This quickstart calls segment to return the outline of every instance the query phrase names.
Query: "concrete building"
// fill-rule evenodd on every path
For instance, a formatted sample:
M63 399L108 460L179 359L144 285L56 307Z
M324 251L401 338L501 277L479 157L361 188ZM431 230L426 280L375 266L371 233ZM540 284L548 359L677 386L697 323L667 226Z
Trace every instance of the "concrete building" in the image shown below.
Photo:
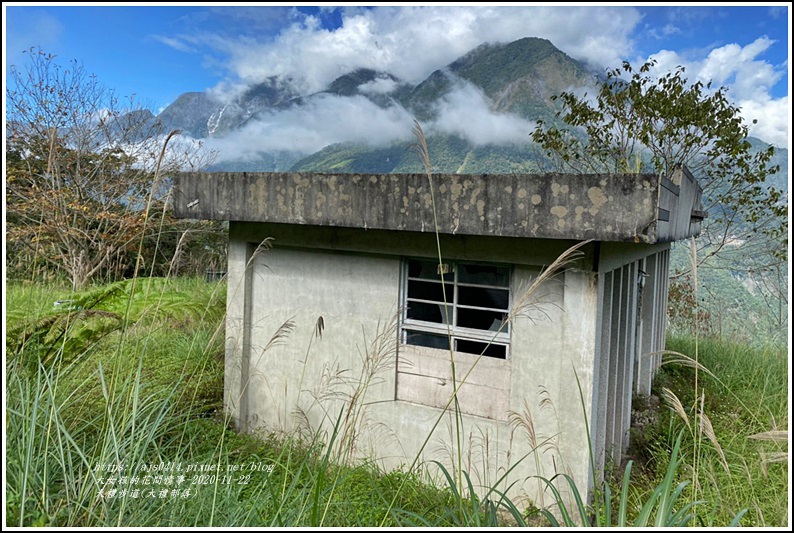
M458 448L462 451L461 463L477 485L507 489L512 497L545 505L551 500L534 474L550 478L561 471L570 474L580 488L592 487L592 467L599 473L608 459L618 461L628 445L632 394L649 392L664 347L670 242L700 233L701 189L686 168L668 178L651 175L433 175L402 175L271 173L188 173L175 177L174 211L181 218L229 220L225 387L225 406L241 431L329 431L338 426L337 445L351 456L372 458L386 469L437 460L454 470ZM542 274L567 249L582 242L576 255L553 276Z

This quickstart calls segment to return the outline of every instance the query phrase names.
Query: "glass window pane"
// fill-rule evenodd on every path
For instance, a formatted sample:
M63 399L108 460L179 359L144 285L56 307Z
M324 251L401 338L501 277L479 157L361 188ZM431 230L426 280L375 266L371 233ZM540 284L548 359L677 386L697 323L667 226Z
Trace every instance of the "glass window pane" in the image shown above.
M415 321L413 325L406 323L404 330L406 343L415 345L446 350L450 349L450 342L444 333L429 333L413 329L420 322L430 325L442 325L454 319L452 330L455 349L462 352L503 359L507 358L508 346L504 344L506 338L499 335L500 344L489 345L485 335L491 335L496 332L509 333L508 319L510 302L510 267L504 266L446 263L440 268L437 260L422 260L415 259L406 261L408 278L405 292L406 318ZM440 269L444 267L444 284L441 283ZM482 333L466 332L469 328Z
M406 330L407 344L449 350L449 339L447 336L431 334L412 330Z
M485 343L481 342L458 339L456 342L456 351L478 355L482 355L495 358L506 359L507 351L507 347L503 345Z
M447 306L447 314L444 313L444 304L434 304L410 301L408 303L407 318L417 320L442 324L447 324L447 316L451 322L453 315L453 310L451 305Z
M409 277L414 278L437 280L441 280L441 276L439 272L439 265L437 261L408 260L408 273ZM454 275L452 271L444 274L445 281L452 281Z
M442 302L444 301L444 295L442 291L442 284L437 282L426 281L409 280L408 285L408 298L414 299L427 300ZM454 297L454 288L453 284L443 284L446 288L446 302L451 303Z
M503 267L484 265L458 264L458 283L466 283L507 287L509 282L509 268Z
M506 289L494 289L478 287L459 286L458 291L458 304L463 305L469 305L473 306L507 310L509 305L509 291Z
M508 325L506 322L504 326L500 331L501 324L507 319L507 314L495 311L484 311L459 307L457 311L457 326L462 327L491 331L495 331L508 332Z

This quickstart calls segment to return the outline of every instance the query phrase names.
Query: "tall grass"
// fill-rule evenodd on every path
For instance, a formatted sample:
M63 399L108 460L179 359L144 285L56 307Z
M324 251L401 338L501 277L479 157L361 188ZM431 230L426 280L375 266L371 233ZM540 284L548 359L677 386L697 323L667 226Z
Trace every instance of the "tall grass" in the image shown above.
M652 427L647 430L656 449L650 453L655 457L655 471L658 475L675 434L689 435L681 445L683 453L689 458L682 467L689 475L690 502L705 500L711 503L710 508L693 508L693 519L696 524L708 526L736 522L746 514L742 525L786 525L788 484L779 477L781 468L776 468L771 478L767 467L770 463L787 461L784 444L787 440L788 400L788 363L782 348L769 347L760 349L718 338L701 337L697 298L695 298L694 322L691 336L670 338L663 359L663 369L654 386L670 408L666 413L666 428ZM691 247L695 295L698 290L697 261L694 240ZM768 493L763 486L773 487Z
M438 466L448 483L446 491L429 487L414 473L401 471L385 474L369 463L349 467L341 450L349 450L356 431L341 429L363 415L351 401L339 414L335 433L288 441L274 435L244 436L230 431L221 410L223 339L217 332L224 315L225 288L199 280L139 280L128 320L123 351L119 351L121 330L90 310L114 313L129 300L130 285L114 284L75 294L55 288L9 285L7 324L6 524L17 526L177 526L466 525L528 524L527 515L495 487L476 488L465 469L457 477ZM785 459L788 408L787 379L788 361L782 350L752 348L736 343L701 338L698 342L700 397L696 398L691 386L695 367L680 357L667 357L657 386L674 392L684 416L671 410L647 437L653 458L638 471L628 468L618 487L607 485L589 502L582 494L571 509L555 487L570 485L570 478L540 479L562 513L544 515L549 524L638 525L654 523L660 515L693 525L729 525L738 515L743 525L787 526L787 473ZM128 493L109 498L109 475L100 468L122 464L128 473L144 466L169 462L217 466L216 476L232 465L273 464L271 472L249 471L249 482L204 484L190 497L145 498ZM696 421L695 407L708 415L719 448L702 444L698 469L694 470L695 439L682 437L686 417ZM694 353L694 338L678 337L669 339L669 348L677 353ZM364 376L349 398L362 399L368 378ZM688 498L693 478L698 485L698 499ZM53 309L53 301L72 300Z
M142 285L134 295L129 283L113 284L73 295L54 310L51 293L32 288L9 287L6 348L7 460L8 492L7 523L17 525L95 522L112 524L111 516L123 517L98 495L101 488L97 465L125 465L126 472L135 472L141 464L160 460L165 445L186 438L182 431L186 420L207 415L219 408L218 395L222 387L218 339L214 335L224 302L195 283L182 282L180 291L166 289L166 281L148 279L148 284L162 284L165 291L144 298ZM128 350L118 350L124 325L133 344ZM119 311L129 303L132 312ZM186 332L173 335L183 327ZM197 324L205 324L188 333Z
M6 365L7 453L6 525L12 526L148 527L193 526L272 526L371 525L385 521L386 525L396 525L406 516L421 516L440 521L454 501L450 493L426 485L414 474L397 471L386 475L369 463L351 467L332 460L331 449L316 433L309 441L274 435L247 436L234 433L222 412L223 337L217 333L225 303L225 287L196 280L139 280L134 292L142 297L148 283L158 286L142 302L135 299L126 330L106 328L103 336L85 335L96 315L88 315L75 302L95 301L91 309L111 313L126 304L132 284L116 284L70 295L72 310L52 309L52 301L70 293L36 287L10 286L7 347L11 347ZM142 484L149 466L181 464L185 481L177 483L177 471L171 484ZM55 356L41 358L53 317L72 314ZM187 465L203 465L214 481L191 487ZM338 437L353 438L352 432L338 431ZM230 467L243 469L230 474ZM398 506L391 503L398 493ZM97 302L96 294L107 295ZM165 487L169 494L159 497Z
M658 391L667 391L668 404L678 406L664 412L660 422L646 430L650 476L658 475L673 434L684 429L693 436L683 442L683 450L690 459L683 466L690 474L701 498L712 502L712 506L696 519L699 525L724 524L745 508L747 512L741 520L742 525L782 527L788 525L789 494L788 457L788 425L789 408L788 359L785 349L778 347L759 348L726 339L703 338L698 340L699 390L697 396L692 386L696 365L687 363L678 356L668 357L677 362L668 364L666 355L657 383ZM694 353L696 340L688 335L668 338L668 347L672 353ZM703 434L706 442L698 442L697 433Z

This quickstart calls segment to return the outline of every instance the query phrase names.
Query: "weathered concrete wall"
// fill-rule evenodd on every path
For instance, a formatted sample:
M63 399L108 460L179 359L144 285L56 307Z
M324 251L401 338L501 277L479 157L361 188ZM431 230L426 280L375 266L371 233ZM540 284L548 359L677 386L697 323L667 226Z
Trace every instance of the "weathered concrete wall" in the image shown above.
M589 490L591 475L587 436L588 428L584 419L592 420L592 412L597 294L596 275L588 270L571 269L566 271L564 277L539 290L528 302L527 315L517 321L513 339L521 349L521 365L514 356L511 402L511 409L522 414L528 406L535 426L536 444L543 453L540 474L548 478L563 472L572 476L581 491ZM528 439L527 431L518 431L514 438ZM577 385L577 378L581 384L581 397ZM557 485L567 495L567 488ZM516 268L516 272L522 273L523 269Z
M412 463L436 422L441 420L421 454L422 461L439 460L451 467L454 445L452 417L425 401L397 401L397 362L410 357L413 347L399 348L395 320L399 307L401 255L408 247L406 242L389 243L380 232L381 252L399 246L401 254L371 254L297 247L298 235L291 234L291 246L280 246L284 233L271 250L254 251L263 233L252 224L231 224L226 373L227 408L246 429L291 429L296 426L329 429L366 374L366 361L377 362L371 383L361 401L367 404L357 440L357 454L377 459L386 469ZM550 477L562 470L572 475L580 487L587 487L590 474L584 415L593 403L593 362L596 322L596 278L590 257L530 294L525 293L539 271L535 256L506 247L491 246L486 242L477 242L477 258L515 265L512 278L514 301L523 305L513 327L509 360L486 359L471 372L472 382L482 382L482 378L504 380L490 385L509 391L507 405L494 416L463 415L464 465L477 483L491 484L520 458L526 456L510 481L523 480L510 491L511 496L541 502L537 481L527 477L538 474ZM434 258L435 241L415 241L410 256ZM491 402L494 398L464 387L461 391L463 402ZM456 354L462 371L478 359L470 354ZM533 427L534 441L528 429L510 422L513 411ZM437 365L449 363L449 351L431 350ZM285 322L293 327L276 343L271 340ZM475 253L460 242L452 249L460 253ZM306 243L314 241L312 228L304 227ZM315 335L319 316L323 319L322 337ZM584 398L579 397L575 377L580 377ZM540 467L538 472L532 451L536 446ZM269 225L288 231L287 226Z
M206 173L188 173L175 176L174 208L177 217L424 232L434 231L433 199L440 233L456 235L494 235L512 237L637 242L656 243L656 226L658 215L659 181L656 175L567 175L559 174L457 175L434 175L432 195L426 175L416 174Z

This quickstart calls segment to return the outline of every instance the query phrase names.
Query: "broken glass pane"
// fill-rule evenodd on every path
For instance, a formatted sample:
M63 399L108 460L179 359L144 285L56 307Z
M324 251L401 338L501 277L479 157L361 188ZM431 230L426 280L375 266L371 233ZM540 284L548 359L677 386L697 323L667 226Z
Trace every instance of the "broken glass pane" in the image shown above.
M489 311L459 307L457 311L457 326L489 331L499 331L502 324L506 319L506 313L495 311ZM505 327L500 330L503 332L508 332L508 324L505 323Z
M441 280L441 276L438 271L439 265L437 261L430 261L408 260L408 274L410 278L416 278L436 280ZM445 281L452 281L454 273L450 272L444 274Z
M436 304L408 301L407 318L410 319L443 324L447 324L447 316L450 322L453 316L453 310L451 305L448 305L445 313L443 304Z
M479 307L507 310L509 305L509 291L506 289L493 289L480 287L460 286L458 289L458 304Z

